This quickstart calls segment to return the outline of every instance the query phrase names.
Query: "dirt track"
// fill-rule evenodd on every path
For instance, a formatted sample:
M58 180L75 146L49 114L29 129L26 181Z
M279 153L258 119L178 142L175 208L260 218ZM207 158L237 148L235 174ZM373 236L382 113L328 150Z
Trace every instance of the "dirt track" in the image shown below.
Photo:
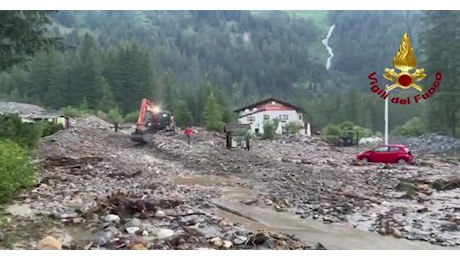
M198 132L195 145L187 146L181 137L156 137L154 143L138 147L131 143L127 133L113 133L108 124L95 118L77 121L74 129L57 134L44 140L40 150L46 167L35 190L22 196L18 203L30 208L35 215L41 214L79 228L66 229L74 239L65 247L109 248L130 248L137 243L151 249L224 248L242 249L255 247L277 249L323 248L316 243L295 241L292 237L265 233L251 234L247 228L212 215L217 211L212 200L221 199L294 215L304 219L315 219L324 223L347 222L358 228L393 236L443 245L460 245L457 226L459 220L456 182L450 180L458 170L458 160L426 158L422 166L361 165L353 160L357 150L331 147L314 138L298 137L277 141L255 141L250 151L239 150L229 151L224 148L224 139L214 134ZM436 192L433 188L438 188L440 181L445 181L442 187L452 190ZM110 213L117 215L121 220L110 220ZM16 245L16 247L29 247L34 245ZM82 235L88 229L95 231Z

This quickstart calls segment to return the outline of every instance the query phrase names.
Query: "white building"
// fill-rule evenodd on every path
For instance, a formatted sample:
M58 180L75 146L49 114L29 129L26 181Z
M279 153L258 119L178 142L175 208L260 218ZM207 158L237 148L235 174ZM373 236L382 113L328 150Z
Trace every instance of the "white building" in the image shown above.
M253 132L257 133L263 133L263 127L265 122L270 121L274 119L279 119L280 123L276 132L279 133L291 122L295 122L300 123L303 129L305 124L304 119L305 111L301 108L280 100L274 98L270 98L259 102L245 107L239 108L233 112L238 113L239 117L239 123L244 124L250 124Z

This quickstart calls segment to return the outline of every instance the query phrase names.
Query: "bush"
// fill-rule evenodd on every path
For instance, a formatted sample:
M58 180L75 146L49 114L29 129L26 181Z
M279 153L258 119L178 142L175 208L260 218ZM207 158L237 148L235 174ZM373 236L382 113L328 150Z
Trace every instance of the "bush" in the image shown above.
M404 125L396 127L391 133L394 136L415 137L419 136L424 134L425 131L425 127L422 121L419 117L414 117L405 123Z
M63 130L66 128L61 124L55 124L51 122L45 121L44 121L40 124L42 124L42 137L53 135L55 133L61 130Z
M271 140L275 139L275 133L278 126L279 121L277 120L273 120L265 122L264 121L263 129L263 133L262 138L265 140Z
M35 168L29 163L30 158L27 149L9 140L0 140L0 203L4 203L9 201L14 198L21 189L28 188L34 184L35 178Z
M289 124L287 126L287 130L288 134L295 134L299 132L302 127L302 126L303 125L298 122L289 122Z
M126 114L123 120L124 123L137 123L139 116L139 112L135 111L136 112L133 112Z
M359 139L365 137L369 137L373 136L372 130L358 126L353 126L353 130Z
M123 116L121 114L118 109L111 109L107 114L106 122L107 121L111 123L117 122L119 123L123 120Z
M342 135L342 131L340 127L335 125L327 125L323 132L323 135L328 136L340 136Z
M76 108L74 108L69 106L61 109L61 113L66 116L69 117L82 117L82 111Z
M19 116L15 115L2 115L0 118L0 139L12 141L22 146L27 148L32 149L36 147L42 135L43 127L41 124L36 124L24 122L22 120Z

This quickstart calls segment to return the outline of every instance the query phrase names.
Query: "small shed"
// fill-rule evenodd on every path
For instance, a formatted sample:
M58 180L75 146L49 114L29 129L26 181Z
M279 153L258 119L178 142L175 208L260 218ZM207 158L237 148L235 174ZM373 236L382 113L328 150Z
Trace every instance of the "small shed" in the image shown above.
M249 143L243 142L245 138L244 137L251 131L251 127L250 124L228 123L224 126L224 131L226 135L226 147L229 149L238 147L242 147L249 148Z
M43 111L38 113L28 116L28 118L36 122L37 121L45 120L51 122L55 124L61 124L67 129L68 129L70 125L69 121L69 117L65 116L60 113L56 111Z

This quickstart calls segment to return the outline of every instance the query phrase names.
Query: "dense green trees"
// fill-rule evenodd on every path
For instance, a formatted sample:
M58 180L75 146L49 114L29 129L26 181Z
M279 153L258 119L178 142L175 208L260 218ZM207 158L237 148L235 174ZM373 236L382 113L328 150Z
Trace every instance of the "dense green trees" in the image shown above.
M26 71L22 65L14 67L13 73L0 75L0 95L10 100L36 103L54 109L71 106L95 113L113 114L117 111L124 115L137 112L141 98L147 97L174 113L180 125L195 124L206 125L204 109L209 96L212 92L220 111L221 123L234 119L233 108L273 96L298 104L306 109L308 120L319 126L338 123L349 120L358 126L383 131L383 100L370 92L367 75L376 70L380 81L385 67L390 67L404 33L409 32L420 66L427 67L430 78L436 70L451 74L456 66L456 55L450 53L456 48L447 49L437 42L456 33L443 33L455 28L457 12L383 11L329 11L328 23L337 25L329 42L335 53L330 71L325 69L325 49L321 42L326 33L324 25L318 26L313 20L289 16L286 12L253 13L246 11L60 11L52 16L53 25L47 26L56 37L62 37L65 44L76 48L38 53ZM427 101L409 106L390 104L390 128L402 125L415 116L430 123L430 130L451 130L456 127L457 99L446 94L456 90L455 78L446 76L436 94ZM432 82L428 78L421 83L427 90ZM400 91L401 96L414 94ZM421 21L431 26L420 26ZM451 39L453 47L458 43Z
M46 50L52 47L62 47L61 43L58 39L51 37L47 34L46 26L50 25L51 22L48 15L56 12L54 11L33 11L21 10L11 11L0 11L0 19L1 23L0 30L0 35L2 35L2 43L0 46L0 71L10 70L14 66L22 62L30 60L34 56L37 51Z
M437 72L441 72L443 76L440 86L436 89L436 93L429 97L428 104L428 127L430 131L439 131L448 132L455 136L458 125L458 119L460 107L460 77L458 70L460 63L460 57L458 54L460 32L458 28L460 24L460 11L425 11L422 21L425 28L427 28L421 35L421 43L426 59L425 64L429 72L433 75ZM434 81L434 77L430 77L430 85Z

